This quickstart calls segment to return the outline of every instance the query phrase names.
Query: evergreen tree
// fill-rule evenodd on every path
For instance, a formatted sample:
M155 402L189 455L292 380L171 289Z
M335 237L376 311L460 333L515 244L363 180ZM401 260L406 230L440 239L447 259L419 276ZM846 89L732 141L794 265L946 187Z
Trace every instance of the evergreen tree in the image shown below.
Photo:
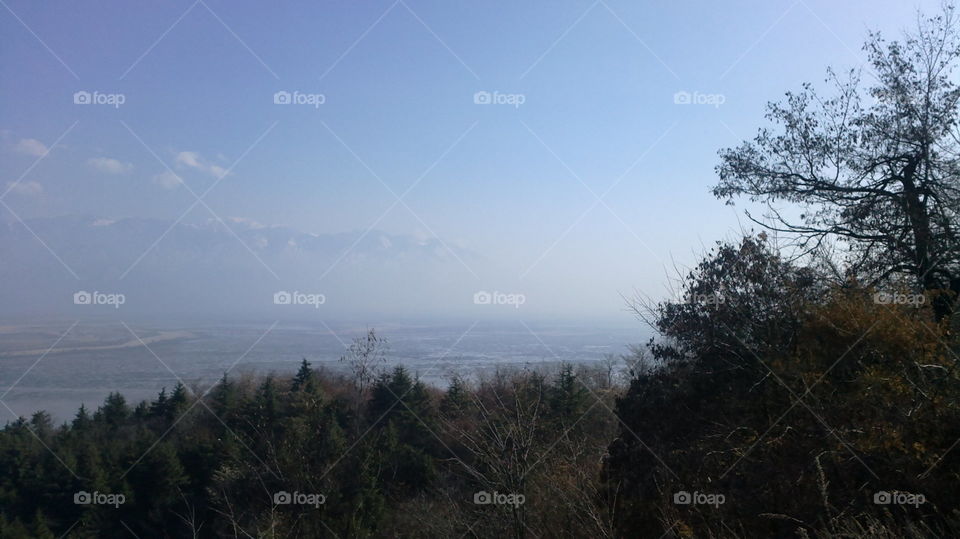
M168 409L168 399L165 387L163 387L157 398L150 406L150 415L153 417L166 417Z
M562 366L557 378L551 387L549 393L549 401L552 413L564 427L569 427L571 423L577 421L583 412L588 395L587 391L578 379L571 364L567 363Z
M89 428L92 424L92 420L87 409L82 403L71 424L73 431L78 432L82 432Z
M108 394L103 406L96 412L95 416L102 421L112 429L119 428L130 415L130 410L124 397L118 392Z
M468 390L464 381L461 377L455 375L452 379L449 387L441 400L439 408L440 412L445 416L453 418L458 417L463 414L469 404Z
M314 373L310 366L310 363L304 358L303 358L298 371L293 379L291 386L291 391L297 392L303 389L306 389L313 384Z
M179 381L175 387L173 392L170 397L167 405L165 417L170 422L177 421L188 407L188 392L185 386Z

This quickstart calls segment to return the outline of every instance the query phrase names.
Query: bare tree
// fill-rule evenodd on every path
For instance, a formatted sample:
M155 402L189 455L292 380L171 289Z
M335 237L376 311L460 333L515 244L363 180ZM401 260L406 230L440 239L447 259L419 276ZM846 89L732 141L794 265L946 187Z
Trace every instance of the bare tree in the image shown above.
M340 358L340 361L348 364L354 379L354 385L356 390L355 401L355 409L356 419L354 426L355 430L359 433L365 393L380 371L380 366L386 362L386 353L389 347L386 339L377 335L374 329L370 329L362 336L355 337L348 349L347 355Z
M178 492L183 500L184 504L186 508L183 514L175 512L173 513L182 520L184 524L189 530L190 536L195 539L200 536L200 532L204 524L202 521L198 523L197 511L195 505L191 504L182 490L178 488Z
M445 428L470 454L468 461L457 459L469 476L477 483L490 490L526 496L529 474L542 458L545 403L544 387L540 381L530 381L515 377L510 382L496 381L486 390L473 395L471 408L476 415L474 422L461 424L449 418L444 419ZM522 503L505 506L504 510L508 511L513 536L519 538L527 535L526 509Z
M348 355L341 357L340 361L348 363L354 378L354 383L358 393L362 395L365 390L372 382L376 376L379 369L378 365L385 363L388 344L386 339L377 335L374 329L369 329L363 336L355 337L348 349Z
M784 102L769 104L766 118L775 126L761 129L754 140L720 151L719 182L713 189L714 195L729 201L740 195L766 204L769 210L765 220L749 218L773 230L795 234L803 248L813 251L824 241L837 237L846 243L852 271L878 285L896 276L907 276L921 290L933 292L937 318L949 315L960 289L960 239L957 220L960 209L960 91L953 73L960 60L960 42L954 8L947 5L939 16L918 20L917 29L900 41L886 42L878 33L871 34L865 46L875 83L864 87L859 71L842 78L829 69L827 81L835 87L832 97L821 96L807 83L798 93L788 92ZM787 216L777 203L799 204L802 212L797 218Z
M608 389L613 388L615 372L621 358L616 354L608 353L603 355L603 359L599 363L599 364L603 378L601 387L604 389Z

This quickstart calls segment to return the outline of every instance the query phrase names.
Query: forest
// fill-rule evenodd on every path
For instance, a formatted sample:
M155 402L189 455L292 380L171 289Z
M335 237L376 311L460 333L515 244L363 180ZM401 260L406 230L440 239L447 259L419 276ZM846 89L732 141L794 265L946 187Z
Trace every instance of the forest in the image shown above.
M713 194L723 203L745 203L756 229L715 245L675 278L671 299L630 298L628 306L655 337L599 364L576 363L541 369L504 369L431 387L390 357L389 343L373 329L353 341L338 368L315 368L305 359L294 376L228 374L206 389L179 384L148 402L131 403L115 392L95 411L80 407L72 421L56 426L44 411L9 423L0 431L0 537L691 537L908 538L960 536L960 382L956 308L960 285L960 87L956 82L960 43L954 9L948 6L896 42L873 33L864 46L870 58L869 73L828 71L824 85L807 85L767 107L766 123L750 141L720 151Z

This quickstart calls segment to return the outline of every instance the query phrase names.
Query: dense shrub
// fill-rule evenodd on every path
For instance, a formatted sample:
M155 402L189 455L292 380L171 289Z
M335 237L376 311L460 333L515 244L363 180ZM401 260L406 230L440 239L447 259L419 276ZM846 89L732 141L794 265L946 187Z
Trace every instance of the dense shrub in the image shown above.
M620 534L630 536L656 529L697 536L841 536L842 530L861 525L906 534L911 525L941 536L956 535L957 496L953 488L960 468L960 456L950 451L960 436L960 387L948 321L937 324L928 308L877 301L876 292L849 282L825 288L826 279L787 263L761 238L746 238L739 247L721 246L688 276L682 302L659 304L651 312L664 337L651 345L655 367L635 378L616 406L624 428L611 446L607 470L608 488L617 493ZM888 491L923 494L928 501L918 507L874 504L874 494ZM682 491L724 495L720 506L674 504L673 494ZM695 299L715 296L721 300L706 304Z

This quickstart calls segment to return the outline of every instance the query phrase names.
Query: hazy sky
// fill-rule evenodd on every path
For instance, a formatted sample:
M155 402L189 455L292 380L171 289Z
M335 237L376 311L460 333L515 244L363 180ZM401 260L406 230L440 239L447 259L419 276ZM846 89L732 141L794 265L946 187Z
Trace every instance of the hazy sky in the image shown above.
M484 266L457 269L466 289L540 290L542 311L614 316L622 310L621 292L663 292L665 270L672 262L690 263L702 246L737 234L740 207L730 208L710 196L717 150L751 136L763 122L764 104L807 81L821 82L827 65L848 68L863 64L861 45L869 28L893 37L914 22L917 7L934 12L939 2L866 1L644 2L598 0L514 2L400 1L328 2L42 2L6 0L0 12L0 130L0 182L3 219L74 215L179 219L212 186L183 222L233 217L323 234L374 228L393 234L434 237L493 259L503 271L488 275ZM274 104L275 92L288 91L303 104ZM89 92L105 104L74 104L77 91ZM689 92L692 104L675 104L677 92Z

